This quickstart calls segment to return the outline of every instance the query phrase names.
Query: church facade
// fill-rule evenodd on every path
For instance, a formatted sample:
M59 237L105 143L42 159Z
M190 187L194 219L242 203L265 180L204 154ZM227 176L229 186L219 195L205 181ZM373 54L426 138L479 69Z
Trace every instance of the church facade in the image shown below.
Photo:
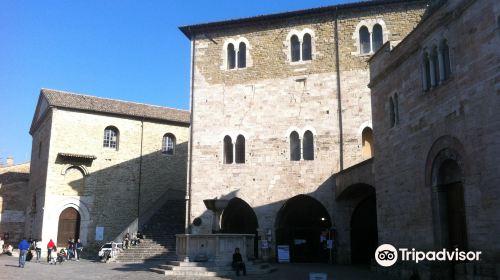
M185 195L189 117L189 112L175 109L96 97L42 88L30 131L33 138L30 185L31 195L34 202L30 213L33 222L27 226L29 236L48 242L50 238L59 245L65 244L69 238L80 238L87 247L112 240L120 241L126 232L135 233L152 212L172 200L183 200Z

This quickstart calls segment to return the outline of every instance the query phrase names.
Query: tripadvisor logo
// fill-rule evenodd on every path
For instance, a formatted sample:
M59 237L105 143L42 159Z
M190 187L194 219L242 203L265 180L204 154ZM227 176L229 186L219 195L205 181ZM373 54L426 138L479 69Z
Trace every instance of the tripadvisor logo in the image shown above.
M459 251L459 249L451 250L443 249L439 251L418 251L414 249L400 248L398 250L393 246L389 244L384 244L379 246L375 252L375 259L379 265L386 267L394 265L397 261L399 256L401 261L412 261L416 263L423 261L479 261L480 259L481 251Z

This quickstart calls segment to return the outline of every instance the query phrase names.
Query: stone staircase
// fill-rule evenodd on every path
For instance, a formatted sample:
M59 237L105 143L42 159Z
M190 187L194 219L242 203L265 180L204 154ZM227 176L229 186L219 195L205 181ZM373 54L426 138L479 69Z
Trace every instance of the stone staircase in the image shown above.
M210 262L192 262L170 261L167 264L161 265L157 268L150 268L151 271L168 276L189 277L210 277L231 276L235 276L235 271L232 269L231 264L223 265ZM250 261L246 263L247 275L259 275L271 273L277 269L266 263L258 261Z
M143 232L144 237L139 244L124 250L116 257L114 261L120 263L141 263L150 260L160 260L171 261L176 260L175 240L175 234L184 233L185 205L185 201L167 201L151 218L145 225Z

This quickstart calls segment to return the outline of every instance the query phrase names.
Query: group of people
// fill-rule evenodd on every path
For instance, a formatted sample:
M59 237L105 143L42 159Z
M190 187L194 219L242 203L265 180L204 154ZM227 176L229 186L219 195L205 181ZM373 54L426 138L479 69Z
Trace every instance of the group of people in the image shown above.
M67 248L61 248L59 251L51 238L47 245L48 254L47 257L47 262L50 264L57 264L57 262L61 263L64 261L74 259L77 261L79 261L81 254L83 250L83 246L79 238L75 243L75 239L69 239L67 243Z
M137 233L132 236L132 238L131 238L129 233L128 232L124 235L123 240L123 248L126 249L130 248L130 245L134 246L139 244L143 238L143 237L142 233L138 231Z
M80 240L69 239L66 248L60 248L59 252L58 249L51 238L47 245L47 262L50 264L57 264L57 262L62 263L63 261L70 260L73 258L79 261L83 246ZM39 262L41 258L42 246L42 242L39 240L35 240L31 239L27 240L23 238L18 245L19 251L19 267L24 268L26 261L30 261L33 257L32 251L35 251L36 255L36 261ZM9 251L12 252L12 247Z

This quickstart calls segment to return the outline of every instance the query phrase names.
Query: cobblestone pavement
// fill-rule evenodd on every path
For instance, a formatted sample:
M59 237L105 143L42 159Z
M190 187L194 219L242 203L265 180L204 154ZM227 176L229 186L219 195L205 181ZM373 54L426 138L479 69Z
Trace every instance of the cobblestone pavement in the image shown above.
M349 279L360 280L378 280L387 279L381 276L377 276L366 268L360 267L319 264L276 264L277 271L267 275L252 275L236 277L223 277L177 278L169 277L149 271L148 268L158 266L158 262L148 262L144 264L119 264L115 263L109 264L86 260L81 260L80 262L70 261L56 265L50 265L45 262L38 263L34 262L27 262L24 268L18 268L18 258L4 255L0 255L0 280L10 280L25 279L43 280L47 279L54 280L58 279L85 280L89 279L96 280L116 280L120 279L131 280L161 279L164 280L195 280L230 279L243 279L254 280L258 279L267 280L295 280L308 279L309 272L327 272L329 280L345 280Z

